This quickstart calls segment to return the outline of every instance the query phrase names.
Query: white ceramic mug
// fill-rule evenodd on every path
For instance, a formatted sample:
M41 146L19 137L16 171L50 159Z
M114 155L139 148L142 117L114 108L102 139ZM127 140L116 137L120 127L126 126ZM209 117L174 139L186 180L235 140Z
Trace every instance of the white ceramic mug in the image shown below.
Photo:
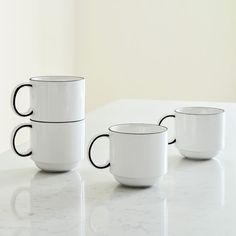
M109 134L101 134L92 139L88 151L89 159L93 166L100 169L110 167L110 171L119 183L130 186L138 186L143 187L152 185L160 179L163 175L167 173L167 128L153 124L129 123L131 124L120 124L109 127ZM95 141L101 137L108 137L110 142L110 160L102 166L95 164L91 156L92 147Z
M160 120L159 125L161 125L164 120L169 117L175 117L175 126L176 138L168 144L175 143L180 153L184 156L188 158L195 159L209 159L216 156L223 150L225 143L225 112L223 109L208 107L185 107L176 109L174 115L168 115Z
M78 163L84 156L84 143L85 121L58 123L53 123L37 122L31 120L31 123L27 124L21 124L14 129L12 133L12 139L11 143L13 151L18 155L23 157L30 156L35 163L37 167L43 170L48 171L54 172L63 171L68 171L74 168ZM21 153L16 149L15 140L18 131L25 127L31 128L31 149L25 153Z
M12 107L16 114L23 117L31 115L31 119L34 120L48 122L63 122L83 120L85 117L85 82L84 78L80 77L68 76L40 76L31 78L29 83L20 84L16 86L12 93ZM30 108L28 112L23 113L19 111L16 106L16 99L18 91L24 87L30 87Z

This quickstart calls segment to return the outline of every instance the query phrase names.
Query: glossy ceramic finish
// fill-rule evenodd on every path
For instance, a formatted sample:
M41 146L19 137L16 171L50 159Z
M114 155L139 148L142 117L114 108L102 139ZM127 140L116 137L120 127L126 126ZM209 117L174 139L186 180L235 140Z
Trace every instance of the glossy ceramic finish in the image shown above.
M180 153L185 157L192 159L210 159L218 155L224 149L225 143L225 111L219 108L205 107L201 107L198 106L194 107L184 107L176 109L174 115L168 115L164 117L160 120L159 124L163 124L163 122L166 118L173 117L175 118L175 134L176 146ZM170 144L175 143L173 140Z
M82 121L66 123L44 123L31 121L32 128L30 128L31 132L31 147L32 153L31 158L35 163L37 167L46 171L67 171L73 169L79 162L83 158L84 154L84 146L85 124L85 120Z
M111 124L130 122L137 122L154 123L161 115L171 113L176 107L193 106L211 106L224 108L226 112L226 146L222 153L216 158L205 161L195 161L186 159L181 156L174 145L168 146L168 173L164 176L159 188L156 184L150 188L141 189L124 187L116 182L108 170L99 170L91 167L86 157L74 171L57 175L39 172L34 163L27 158L19 158L11 151L1 154L0 177L0 235L13 236L50 236L54 235L61 236L141 236L207 236L211 235L218 236L236 236L235 222L236 214L236 191L235 187L236 169L235 147L236 139L236 124L235 120L236 104L230 103L189 102L142 100L121 100L107 105L86 114L86 147L95 133L104 133ZM107 157L108 144L102 139L99 143L105 146L96 145L96 160L105 161ZM166 124L169 128L168 132L171 139L174 134L174 123L171 118Z
M223 149L225 145L225 113L223 110L212 108L205 108L193 107L191 108L180 108L175 111L175 118L176 140L176 145L178 149L182 155L189 158L200 159L209 159L213 157L218 155Z
M65 122L81 120L85 119L85 79L78 77L54 76L45 76L39 77L31 78L29 84L33 86L30 89L30 108L33 112L31 116L31 119L39 121L52 122Z
M125 124L115 125L109 128L110 154L110 171L114 176L116 180L122 184L130 186L140 186L138 187L150 186L157 182L160 178L162 176L167 173L167 128L155 125L155 124L131 124Z

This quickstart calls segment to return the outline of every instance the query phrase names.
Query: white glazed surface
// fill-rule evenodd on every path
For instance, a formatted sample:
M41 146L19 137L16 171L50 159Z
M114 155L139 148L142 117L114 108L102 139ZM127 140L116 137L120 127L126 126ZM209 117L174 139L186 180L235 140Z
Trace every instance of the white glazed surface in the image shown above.
M109 131L110 141L110 170L113 175L120 177L132 178L139 179L142 183L143 179L150 179L159 177L167 173L167 131L159 133L153 134L125 134Z
M138 122L153 123L164 114L170 113L177 107L198 105L220 107L226 109L226 144L225 148L218 157L205 161L193 161L182 157L174 145L168 146L168 173L163 178L159 186L155 185L150 188L141 189L124 187L115 181L108 169L102 170L93 168L86 158L78 166L73 172L61 173L59 179L53 174L45 173L49 178L44 177L42 181L35 176L39 171L34 163L27 158L18 157L11 151L0 154L0 184L1 188L0 201L0 235L19 236L37 235L50 236L54 235L61 236L149 236L232 236L236 235L235 219L236 215L236 191L235 187L236 169L235 147L236 139L236 124L235 119L236 103L190 102L145 100L120 100L101 107L86 114L86 147L94 134L107 132L107 127L113 124L129 122ZM96 160L106 160L108 156L103 153L109 148L105 138L102 149L96 148ZM23 188L32 189L32 195L24 191L18 195L16 202L12 201L15 192ZM84 187L84 201L80 201L81 182ZM174 123L171 118L172 125L168 125L170 136L174 131ZM74 174L66 175L78 171L82 180L80 182ZM13 212L13 202L17 210L18 216ZM80 215L80 208L84 208L84 214Z
M26 85L33 85L29 88L30 92L30 107L27 112L18 111L22 114L30 113L28 111L32 111L31 119L38 121L51 122L65 122L83 120L85 117L85 79L80 77L60 76L43 76L39 77L31 78L28 84L24 83ZM23 84L18 84L15 88L12 93L12 107L14 102L13 100L16 89Z
M62 81L57 82L39 81L29 80L33 87L30 89L31 99L30 101L31 105L31 109L33 110L33 114L31 115L31 119L39 121L58 122L65 122L72 121L81 120L85 118L85 81L86 80L82 79L77 81L61 82Z
M123 177L115 175L114 176L115 180L119 183L125 186L132 187L149 187L155 184L160 184L160 180L162 179L162 175L161 177L155 177L135 178Z
M84 146L85 124L85 120L76 122L68 123L46 123L36 122L32 121L31 138L31 147L32 153L31 158L36 164L39 168L50 171L65 171L74 168L83 157L84 155Z
M176 141L176 145L182 155L191 158L208 159L213 157L220 153L223 149L225 145L225 113L211 114L200 114L196 115L186 114L175 112L175 117Z

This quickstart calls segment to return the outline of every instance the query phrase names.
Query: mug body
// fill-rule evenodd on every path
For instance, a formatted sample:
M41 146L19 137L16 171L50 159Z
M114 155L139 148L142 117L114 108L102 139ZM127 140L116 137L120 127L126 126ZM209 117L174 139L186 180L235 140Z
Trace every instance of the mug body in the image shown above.
M67 76L41 76L39 77L34 77L30 79L32 85L30 99L31 107L33 111L31 119L39 121L50 122L65 122L83 120L85 116L85 82L84 78L79 77Z
M148 186L152 185L160 179L167 171L167 128L152 124L124 124L120 125L116 125L109 128L110 146L110 171L118 182L126 185L139 186Z
M77 166L78 162L84 157L84 143L85 125L85 121L72 122L66 123L49 123L33 121L31 120L32 124L31 135L31 143L32 153L31 158L35 163L37 167L46 171L56 171L54 172L63 171L68 171L72 169Z
M175 110L176 124L176 145L181 154L186 157L196 159L209 159L219 154L223 150L225 143L225 129L224 125L225 121L225 114L224 110L218 108L202 107L183 107Z

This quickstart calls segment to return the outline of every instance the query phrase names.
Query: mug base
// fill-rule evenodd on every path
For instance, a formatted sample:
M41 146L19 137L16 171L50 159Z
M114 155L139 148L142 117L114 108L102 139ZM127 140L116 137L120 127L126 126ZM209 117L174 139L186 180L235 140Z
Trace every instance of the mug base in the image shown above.
M149 187L155 184L156 182L158 185L162 177L146 178L130 178L118 176L114 175L114 178L121 184L125 186L134 187L141 187L139 188L145 187Z
M189 151L180 149L179 151L181 154L182 155L188 159L199 160L208 160L216 156L220 153L220 151L208 152L203 152Z
M47 172L67 172L71 170L77 166L78 162L72 163L59 163L61 164L54 163L50 163L36 162L35 160L35 165L40 169Z

